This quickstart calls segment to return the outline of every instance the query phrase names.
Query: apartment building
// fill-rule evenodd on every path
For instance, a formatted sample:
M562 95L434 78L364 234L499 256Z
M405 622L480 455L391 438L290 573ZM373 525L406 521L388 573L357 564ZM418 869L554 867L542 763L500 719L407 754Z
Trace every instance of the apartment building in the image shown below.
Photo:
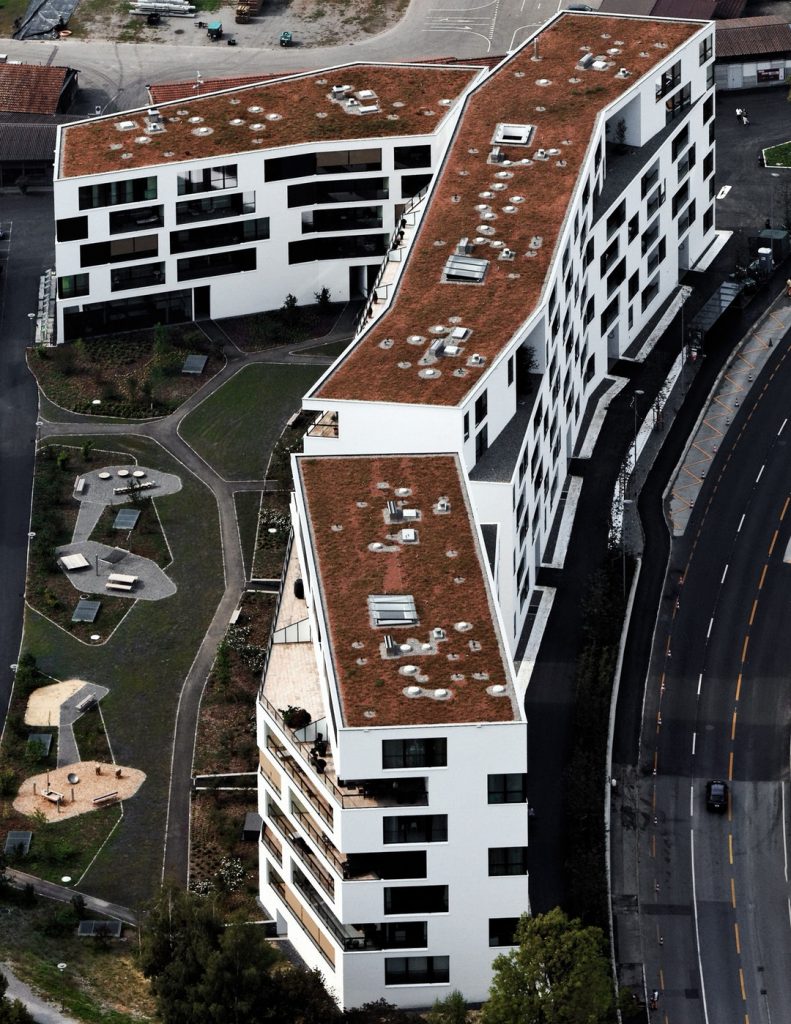
M614 360L626 354L677 287L679 277L712 241L714 229L714 28L707 23L582 14L557 16L469 92L442 167L425 201L409 252L386 308L306 396L303 405L318 415L304 442L312 454L453 451L461 453L479 521L496 532L495 586L510 648L515 651L531 602L536 575L558 508L568 463L580 440L584 409Z
M292 76L85 121L59 129L55 165L56 269L58 281L57 337L59 341L165 323L240 315L280 307L289 292L302 304L314 302L314 294L326 286L337 301L367 294L405 209L425 190L446 148L461 109L461 96L487 69L473 66L351 64L305 75Z
M320 969L339 1002L347 1007L382 998L402 1006L425 1006L457 987L472 1001L486 997L493 958L512 943L519 914L528 910L526 771L526 723L485 562L485 551L458 455L295 457L292 542L272 644L258 702L259 810L264 822L260 852L261 899L307 963Z

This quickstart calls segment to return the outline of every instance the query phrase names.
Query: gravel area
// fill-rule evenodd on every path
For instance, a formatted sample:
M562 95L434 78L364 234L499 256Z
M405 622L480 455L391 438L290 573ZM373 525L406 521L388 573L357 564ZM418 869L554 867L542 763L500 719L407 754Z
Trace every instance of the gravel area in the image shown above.
M63 766L49 772L29 777L21 784L18 795L13 802L14 809L28 817L39 810L49 822L76 816L98 809L93 800L97 797L113 793L118 795L107 803L130 799L136 794L146 777L144 772L132 768L92 761L86 761ZM47 791L61 794L63 798L60 806L43 795ZM80 780L72 785L67 777L74 773Z
M83 680L72 679L36 689L29 696L24 718L25 724L33 726L46 727L59 724L61 705L86 685Z

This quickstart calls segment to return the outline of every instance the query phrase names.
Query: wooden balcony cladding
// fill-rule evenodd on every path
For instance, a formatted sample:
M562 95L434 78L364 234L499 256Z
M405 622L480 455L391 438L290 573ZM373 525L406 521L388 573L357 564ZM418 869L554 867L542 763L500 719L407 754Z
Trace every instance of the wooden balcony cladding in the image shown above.
M333 810L330 804L320 796L310 783L306 774L298 765L295 760L284 747L279 746L270 735L267 739L267 749L271 751L277 759L279 765L289 776L309 802L322 820L332 827L334 820Z
M261 834L261 841L272 855L278 864L282 865L282 848L279 842L270 829L264 824Z
M259 767L262 773L267 779L279 796L282 792L282 780L279 772L264 751L259 748Z
M281 881L270 880L270 887L277 892L303 929L313 942L329 965L334 969L335 965L335 950L331 942L305 909L302 903L288 885Z

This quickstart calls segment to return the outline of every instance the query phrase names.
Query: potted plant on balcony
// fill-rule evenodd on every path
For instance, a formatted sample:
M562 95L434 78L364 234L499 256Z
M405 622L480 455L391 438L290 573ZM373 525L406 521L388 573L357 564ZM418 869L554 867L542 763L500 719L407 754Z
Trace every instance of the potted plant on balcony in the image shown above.
M304 728L311 723L312 719L311 714L305 709L297 706L290 705L285 709L279 709L284 723L289 728L293 730L298 730Z

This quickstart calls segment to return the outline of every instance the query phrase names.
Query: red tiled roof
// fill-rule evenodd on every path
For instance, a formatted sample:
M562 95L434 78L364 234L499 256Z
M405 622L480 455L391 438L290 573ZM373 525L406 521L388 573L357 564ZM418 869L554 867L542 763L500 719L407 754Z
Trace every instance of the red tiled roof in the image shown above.
M70 69L65 67L5 63L0 65L0 111L46 114L53 114L57 112L58 104Z
M657 0L651 12L652 17L679 18L685 18L709 20L713 17L716 5L716 0Z
M308 514L311 546L316 560L344 723L351 727L519 720L519 711L483 563L483 557L457 456L298 457L297 471ZM373 595L413 596L418 624L392 627L374 627L368 601ZM420 520L389 524L386 514L388 501L420 511ZM383 657L384 634L390 634L398 645L410 642L412 649L397 657ZM402 527L415 527L418 543L400 543L397 536ZM450 499L450 511L442 513L434 509L440 496ZM403 692L411 685L427 692L414 697ZM450 691L442 700L429 695L438 689ZM492 686L505 686L500 696L487 692ZM445 637L437 641L431 631L443 629ZM417 671L403 672L411 664Z
M391 307L310 396L325 400L353 400L458 406L538 303L572 193L588 148L597 114L701 28L702 24L567 13L539 34L537 42L541 63L536 67L532 45L522 49L470 95L408 260ZM455 324L473 331L461 356L440 359L429 377L420 362L431 342L431 326ZM490 261L482 284L441 283L446 262L461 238L474 242L472 256ZM536 130L529 146L500 146L508 164L487 162L497 123L534 124ZM577 70L583 46L605 57L607 70ZM483 355L485 363L474 366L467 363L471 353ZM497 259L503 247L517 254L513 260ZM619 65L634 72L628 79L616 76ZM550 158L532 160L539 147ZM540 249L531 248L531 238L542 238ZM613 45L619 50L617 58L606 54ZM408 338L426 338L424 346Z
M746 57L763 54L791 52L791 28L786 17L780 16L764 16L722 21L716 25L716 55L718 59L732 57Z

